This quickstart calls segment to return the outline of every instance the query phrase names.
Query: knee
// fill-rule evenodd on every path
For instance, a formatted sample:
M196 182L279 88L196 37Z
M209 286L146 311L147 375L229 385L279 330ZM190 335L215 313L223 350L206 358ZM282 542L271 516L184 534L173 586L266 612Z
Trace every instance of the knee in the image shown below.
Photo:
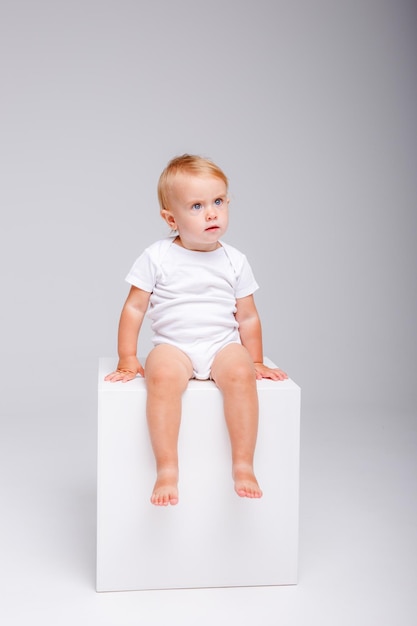
M145 369L145 380L147 387L169 387L176 384L178 381L178 377L168 363L162 363L157 366L150 367L147 369Z
M223 382L223 386L240 387L247 388L255 384L256 378L255 369L252 363L245 361L240 362L235 364L234 367L229 369L225 375Z
M161 389L179 390L183 391L187 386L188 382L192 375L192 367L191 362L186 355L176 348L169 345L161 344L154 348L149 354L145 364L145 380L148 390Z

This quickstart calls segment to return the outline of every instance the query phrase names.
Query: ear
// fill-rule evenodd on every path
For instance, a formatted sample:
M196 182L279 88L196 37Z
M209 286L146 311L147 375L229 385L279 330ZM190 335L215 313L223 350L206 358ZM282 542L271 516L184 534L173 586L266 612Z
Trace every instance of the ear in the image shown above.
M170 211L166 209L161 209L161 214L162 218L166 221L171 230L177 230L177 228L176 221L174 216Z

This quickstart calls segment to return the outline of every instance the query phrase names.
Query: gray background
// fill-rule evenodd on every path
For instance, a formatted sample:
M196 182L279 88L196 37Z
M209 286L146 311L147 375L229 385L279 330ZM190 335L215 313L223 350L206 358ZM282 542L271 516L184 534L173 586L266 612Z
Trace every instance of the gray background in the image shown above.
M241 620L280 623L325 623L322 606L333 606L328 622L342 624L339 612L352 596L346 624L391 624L400 609L403 624L411 623L411 582L415 585L416 457L416 212L417 8L412 0L231 1L56 1L2 0L0 7L1 118L0 165L2 314L1 335L1 486L4 493L2 580L8 623L24 623L36 610L45 623L73 623L72 610L80 623L125 624L193 623L193 603L205 609L208 624L219 620L221 606ZM98 356L115 354L118 317L128 289L123 278L142 248L168 232L158 213L156 190L157 176L172 156L188 151L211 157L227 172L231 191L231 226L225 240L246 252L261 286L256 299L263 323L265 352L303 388L303 410L300 586L291 590L228 591L163 594L166 616L155 594L122 594L123 601L94 595L94 522L96 374ZM368 584L376 588L363 599L355 586L363 561L348 561L354 547L363 555L359 538L371 552ZM356 536L351 521L364 506L371 518L358 522ZM394 595L379 593L382 581L396 583ZM334 592L335 571L340 574L346 596ZM150 348L147 326L139 348L143 354ZM386 524L377 541L375 524ZM384 565L377 560L390 545ZM223 594L217 605L212 593Z

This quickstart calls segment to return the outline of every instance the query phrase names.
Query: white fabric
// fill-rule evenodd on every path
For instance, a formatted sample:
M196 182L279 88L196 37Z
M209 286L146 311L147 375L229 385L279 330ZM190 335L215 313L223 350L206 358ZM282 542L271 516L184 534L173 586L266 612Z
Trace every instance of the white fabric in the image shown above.
M151 293L148 314L152 325L154 345L166 343L177 346L189 355L194 365L196 377L207 379L214 355L228 343L236 342L240 343L238 324L234 315L236 311L236 299L251 295L258 287L246 257L234 247L221 242L221 247L211 252L191 251L173 243L174 239L170 238L158 241L147 248L134 264L125 280L132 285Z

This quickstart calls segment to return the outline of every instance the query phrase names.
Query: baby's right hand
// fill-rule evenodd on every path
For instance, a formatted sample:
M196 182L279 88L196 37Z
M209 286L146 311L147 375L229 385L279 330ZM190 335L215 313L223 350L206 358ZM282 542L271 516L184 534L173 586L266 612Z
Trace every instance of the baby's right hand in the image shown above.
M106 376L104 380L111 382L116 382L120 381L124 383L129 381L135 378L137 374L143 377L144 375L144 369L136 357L125 357L127 358L120 359L116 370Z

